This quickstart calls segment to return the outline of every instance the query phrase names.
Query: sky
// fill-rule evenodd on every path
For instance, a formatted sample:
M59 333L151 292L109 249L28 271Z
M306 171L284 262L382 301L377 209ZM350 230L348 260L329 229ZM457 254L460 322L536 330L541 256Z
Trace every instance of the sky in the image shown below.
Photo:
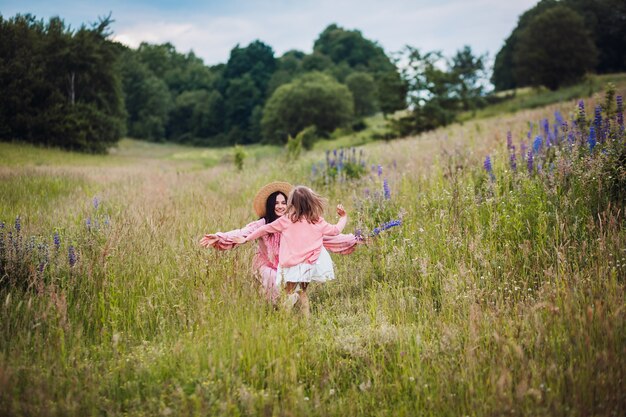
M243 47L258 39L272 47L277 57L293 48L309 54L318 35L330 24L334 23L348 30L360 30L364 37L378 43L389 54L400 51L406 44L424 51L440 50L447 58L468 44L476 55L487 53L492 60L516 25L519 15L536 4L538 0L261 0L207 0L203 1L127 0L90 1L82 0L0 0L0 14L6 19L16 15L29 13L45 20L57 15L74 28L90 24L111 13L113 39L135 48L143 41L151 43L172 43L181 54L193 51L207 66L227 62L231 50L237 45Z

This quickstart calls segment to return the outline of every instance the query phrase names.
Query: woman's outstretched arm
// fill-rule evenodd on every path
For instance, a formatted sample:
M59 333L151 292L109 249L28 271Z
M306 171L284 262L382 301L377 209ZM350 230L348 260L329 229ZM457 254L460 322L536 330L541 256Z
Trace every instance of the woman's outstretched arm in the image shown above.
M227 250L232 249L242 243L239 241L244 239L254 231L265 224L265 219L259 219L259 220L252 222L242 228L226 232L219 232L212 234L206 234L199 242L201 246L207 247L212 247L219 250Z

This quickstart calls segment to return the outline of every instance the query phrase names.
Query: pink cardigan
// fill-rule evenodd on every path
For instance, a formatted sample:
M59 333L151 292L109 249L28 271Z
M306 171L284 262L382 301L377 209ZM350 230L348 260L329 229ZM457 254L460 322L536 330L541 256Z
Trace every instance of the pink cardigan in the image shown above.
M255 240L268 234L281 233L281 243L279 253L279 262L280 266L285 268L294 266L303 263L313 264L319 257L323 244L323 236L336 236L342 231L346 224L347 220L347 216L341 217L337 225L331 225L321 218L315 223L310 223L303 219L293 223L288 216L283 216L269 224L262 226L246 237L246 241Z
M256 271L263 266L276 270L278 266L278 259L281 237L281 233L272 233L264 236L258 240L257 252L253 261L253 267ZM254 231L265 225L265 219L261 219L252 222L240 229L236 229L228 232L219 232L215 234L219 239L212 245L215 249L222 250L230 250L240 245L233 241L233 239L239 237L245 238ZM353 234L340 234L335 236L325 236L323 239L323 245L328 251L345 255L352 253L356 250L357 244L364 243Z

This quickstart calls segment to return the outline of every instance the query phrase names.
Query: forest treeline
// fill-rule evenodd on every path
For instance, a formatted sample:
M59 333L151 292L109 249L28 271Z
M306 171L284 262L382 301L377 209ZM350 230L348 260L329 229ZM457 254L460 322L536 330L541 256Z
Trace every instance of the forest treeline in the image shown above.
M506 90L519 87L544 85L552 90L580 79L586 72L605 73L621 72L626 70L626 0L542 0L519 17L518 23L496 56L491 81L497 90Z
M146 140L208 146L260 143L282 144L306 129L316 138L328 137L336 128L361 130L364 117L380 112L387 115L406 108L401 117L392 118L387 136L402 136L431 129L453 122L459 112L477 109L487 103L487 55L477 55L466 45L449 59L437 51L423 51L409 45L391 59L380 46L357 30L348 30L333 24L321 31L310 54L294 50L277 57L271 46L257 40L246 46L235 45L227 62L209 67L192 52L181 53L171 44L142 44L136 49L111 41L110 16L90 26L69 29L58 16L45 22L27 14L4 19L0 14L0 140L18 140L90 152L103 152L125 135ZM552 89L580 79L587 72L613 72L626 70L626 4L621 0L543 0L523 14L496 58L491 80L497 90L540 84Z

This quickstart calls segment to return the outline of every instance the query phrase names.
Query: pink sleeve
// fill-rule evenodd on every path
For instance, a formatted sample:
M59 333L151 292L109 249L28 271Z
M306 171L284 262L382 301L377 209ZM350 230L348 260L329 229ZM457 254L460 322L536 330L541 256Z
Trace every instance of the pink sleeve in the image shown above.
M283 216L273 222L263 226L257 229L253 232L250 235L246 236L246 242L258 239L258 238L271 233L280 233L285 227L285 222L290 220L285 220L286 216Z
M326 249L331 252L340 254L347 255L355 251L358 244L364 243L362 239L358 239L354 234L341 234L334 236L324 236L323 240L323 244Z
M347 221L347 216L342 216L336 225L329 224L323 219L321 219L322 224L323 222L322 232L324 236L335 236L341 233L346 225Z
M245 238L247 236L264 225L266 220L260 219L250 223L240 229L236 229L231 231L225 232L220 232L214 233L219 239L212 245L215 249L222 250L227 250L235 248L240 245L233 241L234 238L241 237Z

